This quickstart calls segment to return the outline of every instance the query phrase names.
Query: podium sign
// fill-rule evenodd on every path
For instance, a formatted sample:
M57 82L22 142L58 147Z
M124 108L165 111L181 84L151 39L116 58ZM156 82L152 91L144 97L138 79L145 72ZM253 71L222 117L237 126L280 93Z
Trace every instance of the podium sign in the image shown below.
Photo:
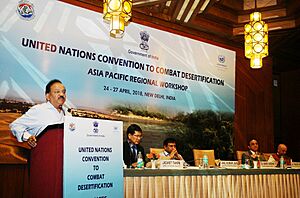
M122 156L123 149L122 145L123 123L119 121L115 121L92 119L73 117L65 117L64 130L64 144L63 193L64 197L75 197L108 198L123 197L123 165Z
M267 169L272 168L276 168L277 163L274 162L262 161L260 163L260 168L264 168Z
M222 160L221 162L220 160L220 167L225 168L230 168L234 169L238 168L238 161L226 161Z
M184 160L160 160L160 169L183 169Z

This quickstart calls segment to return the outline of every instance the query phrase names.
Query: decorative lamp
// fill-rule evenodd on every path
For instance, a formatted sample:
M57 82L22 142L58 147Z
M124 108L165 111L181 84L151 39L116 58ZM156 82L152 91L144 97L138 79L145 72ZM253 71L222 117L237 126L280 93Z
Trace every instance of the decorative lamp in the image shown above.
M245 56L250 59L250 66L255 69L257 68L261 68L262 66L262 58L268 56L268 26L265 22L261 20L261 13L259 12L253 12L250 16L250 21L249 23L245 25L244 29L245 43Z
M110 36L114 37L115 38L122 38L124 33L125 28L126 24L127 26L132 15L132 0L103 0L103 20L110 23Z

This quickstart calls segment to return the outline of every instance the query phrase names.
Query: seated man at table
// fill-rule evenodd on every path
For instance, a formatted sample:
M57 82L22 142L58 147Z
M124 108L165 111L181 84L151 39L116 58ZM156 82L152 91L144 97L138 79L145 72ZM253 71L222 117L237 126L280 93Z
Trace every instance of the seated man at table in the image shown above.
M140 151L145 165L145 157L144 148L140 145L142 137L142 129L136 124L131 124L127 129L127 139L123 144L123 158L125 165L129 168L133 168L137 167L137 158Z
M249 142L248 148L249 150L245 153L243 153L242 158L242 165L243 163L244 165L247 158L251 167L254 167L253 162L254 161L266 161L263 154L258 151L259 147L258 142L256 139L251 139Z
M279 162L282 155L284 158L285 164L287 165L291 165L291 160L287 155L286 157L287 150L287 146L284 144L279 144L277 148L277 153L272 155L272 156L275 160L277 162L277 166L280 166L280 163Z
M183 158L178 152L176 148L176 140L173 138L166 138L163 143L164 151L160 153L160 159L165 160L184 160Z

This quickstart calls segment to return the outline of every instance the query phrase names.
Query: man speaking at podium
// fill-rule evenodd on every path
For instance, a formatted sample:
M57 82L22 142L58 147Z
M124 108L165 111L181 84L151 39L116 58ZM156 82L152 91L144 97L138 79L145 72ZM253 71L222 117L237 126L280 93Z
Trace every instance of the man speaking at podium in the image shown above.
M27 141L30 146L34 148L37 144L37 136L49 125L58 124L62 124L64 121L64 115L71 115L63 106L66 100L66 90L64 86L60 80L54 79L49 82L46 86L45 90L45 94L46 102L41 104L36 105L32 107L23 115L10 124L10 128L13 134L19 142Z
M45 93L46 102L32 107L23 115L10 124L10 127L13 134L19 142L27 141L28 144L33 148L30 153L30 160L29 197L34 198L44 197L61 198L63 194L63 132L62 125L64 122L64 115L70 115L63 106L66 100L66 90L61 81L55 79L46 84Z

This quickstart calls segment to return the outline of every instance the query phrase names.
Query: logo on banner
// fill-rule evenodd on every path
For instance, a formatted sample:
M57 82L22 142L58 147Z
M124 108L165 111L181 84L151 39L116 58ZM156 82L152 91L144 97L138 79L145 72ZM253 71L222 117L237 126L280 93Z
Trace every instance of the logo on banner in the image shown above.
M99 130L100 125L98 121L94 121L92 124L92 128L87 134L88 137L104 137L106 136L102 133L101 132L100 128Z
M70 131L74 131L76 129L75 124L76 123L70 123L69 125L69 129Z
M96 121L94 121L93 124L94 128L93 131L94 133L98 133L99 132L98 125L99 127L99 123Z
M23 0L25 1L20 1L18 4L17 8L17 12L20 17L25 20L32 20L35 16L34 7L32 3L28 1Z
M146 51L149 50L149 47L148 43L150 35L145 31L141 31L140 34L141 41L140 45L139 45L141 49Z
M219 66L221 68L225 68L228 66L224 63L226 62L226 57L223 55L218 55L218 58L217 63L218 61L217 66Z
M128 49L128 52L130 55L143 57L146 58L154 59L155 60L159 60L159 57L156 55L148 53L149 47L150 49L148 42L149 42L150 34L146 31L141 31L140 34L141 44L140 42L139 46L137 42L137 46L142 50L137 51L134 49Z
M225 63L225 56L223 55L219 55L218 58L219 63Z

